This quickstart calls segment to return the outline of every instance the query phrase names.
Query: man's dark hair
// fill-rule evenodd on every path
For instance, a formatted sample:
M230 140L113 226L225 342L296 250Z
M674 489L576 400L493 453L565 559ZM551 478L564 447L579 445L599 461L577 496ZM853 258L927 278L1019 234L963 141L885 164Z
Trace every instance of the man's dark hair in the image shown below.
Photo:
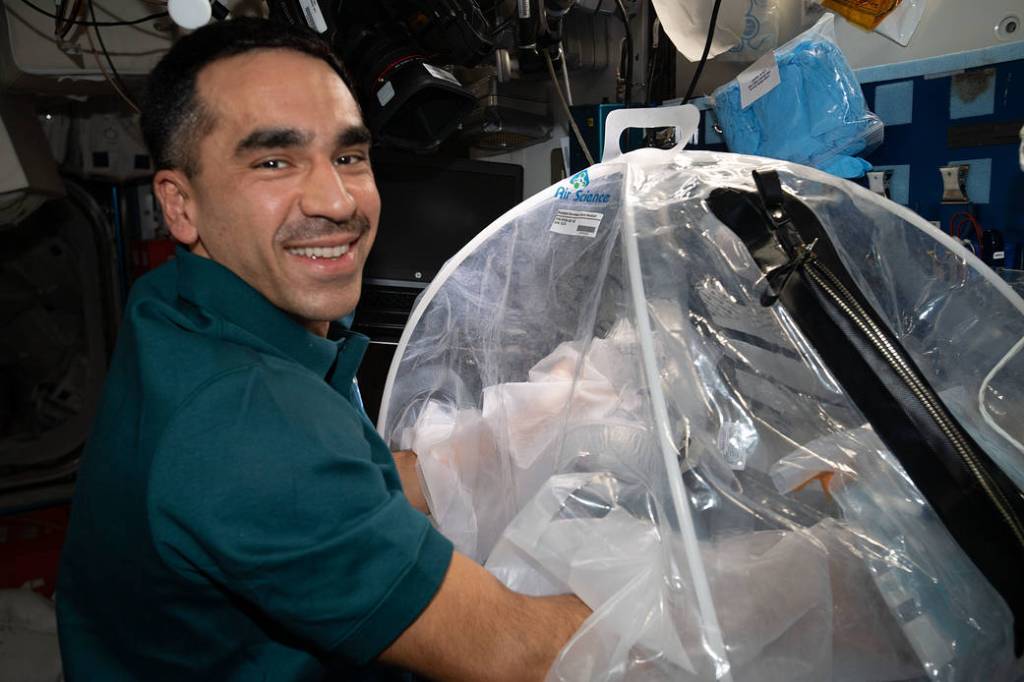
M180 39L160 61L149 76L143 100L141 122L144 137L156 169L180 169L192 177L198 172L196 149L198 141L213 129L214 115L199 98L196 87L197 75L204 68L217 60L255 50L270 49L288 49L322 59L339 75L355 96L354 91L344 67L325 41L307 28L255 18L239 18L207 25Z

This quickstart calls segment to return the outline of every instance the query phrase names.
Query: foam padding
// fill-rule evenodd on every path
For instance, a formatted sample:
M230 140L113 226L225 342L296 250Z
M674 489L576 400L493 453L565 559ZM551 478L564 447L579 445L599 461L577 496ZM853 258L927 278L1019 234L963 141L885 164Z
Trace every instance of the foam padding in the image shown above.
M978 116L986 116L994 113L995 108L996 68L987 68L969 71L951 76L950 99L950 119L959 119Z
M913 119L913 104L914 84L912 80L907 80L877 86L875 92L874 111L883 121L886 126L902 125L911 123Z

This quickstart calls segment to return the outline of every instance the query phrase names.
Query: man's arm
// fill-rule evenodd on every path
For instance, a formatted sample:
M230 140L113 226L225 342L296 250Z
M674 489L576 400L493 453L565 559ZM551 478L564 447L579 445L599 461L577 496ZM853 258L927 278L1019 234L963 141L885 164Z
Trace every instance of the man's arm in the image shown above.
M525 682L543 680L559 651L592 611L574 596L528 597L509 590L483 568L468 558L456 552L438 592L424 611L380 656L381 662L402 667L438 680L477 682Z
M410 450L403 450L392 453L405 496L413 507L424 514L430 515L428 506L420 484L419 476L416 469L417 454Z

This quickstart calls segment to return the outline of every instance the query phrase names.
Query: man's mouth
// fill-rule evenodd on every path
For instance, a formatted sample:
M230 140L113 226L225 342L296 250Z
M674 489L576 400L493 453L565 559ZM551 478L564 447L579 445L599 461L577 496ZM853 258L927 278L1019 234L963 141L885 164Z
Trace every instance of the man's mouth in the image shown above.
M291 254L314 259L334 259L339 258L347 253L350 248L350 244L327 247L311 247L287 248L286 251Z
M343 223L333 223L323 220L313 220L287 225L277 237L287 254L297 257L312 260L349 262L357 255L353 252L363 235L369 232L369 222L364 218L358 215Z

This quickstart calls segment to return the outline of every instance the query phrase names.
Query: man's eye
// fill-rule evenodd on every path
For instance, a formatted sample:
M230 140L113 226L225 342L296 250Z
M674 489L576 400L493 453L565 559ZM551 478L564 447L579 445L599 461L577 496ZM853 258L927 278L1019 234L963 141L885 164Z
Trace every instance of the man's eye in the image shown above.
M348 154L339 156L336 160L336 165L350 165L365 161L365 156L358 154Z
M288 163L280 159L268 159L258 162L254 168L275 170L287 167Z

